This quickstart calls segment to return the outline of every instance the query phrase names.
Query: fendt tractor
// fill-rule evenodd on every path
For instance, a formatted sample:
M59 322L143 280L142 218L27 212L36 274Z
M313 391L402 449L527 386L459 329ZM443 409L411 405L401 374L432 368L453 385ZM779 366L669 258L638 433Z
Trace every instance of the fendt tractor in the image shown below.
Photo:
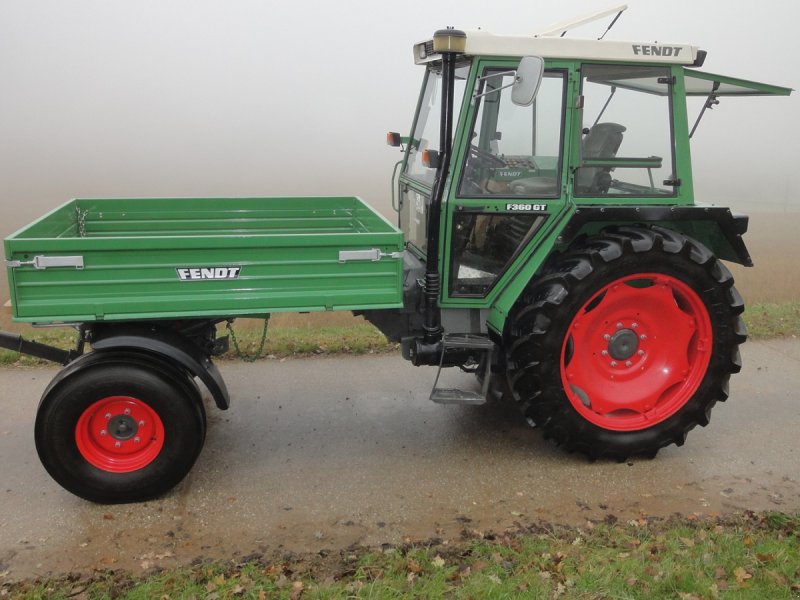
M2 332L2 346L65 364L43 393L35 423L35 445L44 467L61 486L84 499L105 503L138 501L164 494L184 478L199 455L206 433L205 394L223 411L230 406L229 393L212 359L228 350L225 322L278 312L351 311L366 318L402 348L402 357L419 366L457 367L477 375L463 391L434 385L430 399L445 404L479 404L502 393L516 402L527 420L560 446L596 458L651 456L668 444L682 445L692 427L708 424L711 407L727 398L729 377L740 370L739 346L746 340L742 300L723 261L752 265L743 237L749 220L724 207L699 204L694 195L689 142L703 112L725 96L790 95L791 89L701 72L706 52L687 44L576 39L560 36L571 24L532 36L505 36L447 28L412 48L424 79L409 137L390 132L388 142L404 151L391 184L398 227L357 197L303 197L156 199L73 199L5 239L5 255L15 322L75 327L77 346L67 351ZM696 119L687 113L687 96L705 99Z

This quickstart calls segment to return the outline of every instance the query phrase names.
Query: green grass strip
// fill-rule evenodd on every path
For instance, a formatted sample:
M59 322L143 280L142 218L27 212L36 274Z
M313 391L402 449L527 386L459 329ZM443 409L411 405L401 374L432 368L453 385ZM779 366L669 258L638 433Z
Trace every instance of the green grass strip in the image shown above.
M779 337L794 338L800 337L800 302L776 304L771 303L763 304L756 304L746 308L744 319L748 329L749 336L754 339L781 338Z
M378 599L417 598L480 598L649 599L671 598L686 600L726 598L781 599L797 598L800 588L800 516L777 513L757 515L751 513L730 520L676 519L665 521L641 519L624 523L590 523L578 528L542 525L500 534L465 532L461 541L448 543L409 544L380 551L362 549L300 556L284 556L245 563L207 563L193 567L134 576L108 572L82 578L68 577L1 585L7 596L24 599L117 598L134 600L190 598L227 599L371 598Z

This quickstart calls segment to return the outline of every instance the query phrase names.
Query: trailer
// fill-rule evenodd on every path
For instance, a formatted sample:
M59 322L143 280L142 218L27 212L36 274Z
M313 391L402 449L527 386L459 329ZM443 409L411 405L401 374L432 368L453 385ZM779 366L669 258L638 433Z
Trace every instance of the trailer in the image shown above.
M664 445L682 444L689 430L708 423L712 406L727 398L730 376L740 371L739 345L745 341L744 304L723 261L753 265L744 241L748 218L694 198L689 141L705 111L727 96L790 95L791 89L699 71L706 52L687 44L586 40L558 37L583 19L525 37L445 29L413 47L413 57L425 74L410 135L388 134L388 144L403 151L392 186L397 226L356 197L304 198L79 199L70 201L5 239L5 256L15 321L76 328L76 347L68 352L3 332L0 345L64 364L40 400L35 427L36 447L45 469L66 489L90 501L109 503L145 500L167 492L188 473L202 448L207 427L201 385L221 410L229 409L231 397L212 359L227 350L228 340L216 326L239 317L285 312L346 310L363 315L402 347L402 356L417 366L455 367L478 374L481 392L433 387L430 399L443 404L479 404L500 393L514 400L528 421L569 451L619 460L632 455L654 456ZM693 95L704 98L703 112L692 123L685 100Z

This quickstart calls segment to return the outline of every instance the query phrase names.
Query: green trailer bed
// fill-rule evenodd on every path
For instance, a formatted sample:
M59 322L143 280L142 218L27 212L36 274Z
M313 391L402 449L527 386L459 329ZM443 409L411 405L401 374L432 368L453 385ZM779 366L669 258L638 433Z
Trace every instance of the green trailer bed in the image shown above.
M402 306L403 236L399 230L357 197L289 198L113 199L78 199L70 201L4 240L14 320L45 323L242 316L279 312L397 308Z

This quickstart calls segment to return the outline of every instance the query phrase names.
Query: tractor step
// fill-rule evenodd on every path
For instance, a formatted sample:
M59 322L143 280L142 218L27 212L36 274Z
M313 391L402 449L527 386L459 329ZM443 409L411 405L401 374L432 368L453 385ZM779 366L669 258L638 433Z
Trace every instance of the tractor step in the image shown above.
M443 404L478 405L486 404L486 396L479 392L463 391L465 390L442 388L434 388L429 399L436 403Z
M442 342L442 355L437 373L429 399L435 403L444 404L481 405L486 403L491 375L491 360L495 345L487 336L468 334L453 334L444 336ZM457 389L437 387L447 349L466 348L476 350L485 355L483 381L481 392L468 391Z

